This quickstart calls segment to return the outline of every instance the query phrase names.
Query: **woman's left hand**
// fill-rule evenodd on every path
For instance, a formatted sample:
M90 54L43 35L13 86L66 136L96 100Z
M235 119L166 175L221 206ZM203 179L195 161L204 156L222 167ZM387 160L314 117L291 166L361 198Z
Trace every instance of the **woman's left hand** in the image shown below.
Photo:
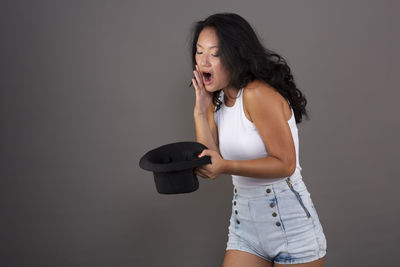
M204 149L199 155L199 157L206 156L210 156L211 158L211 164L204 165L195 169L195 174L200 176L204 178L208 178L213 179L217 178L219 175L223 173L225 168L226 162L220 155L217 151L212 150L208 149Z

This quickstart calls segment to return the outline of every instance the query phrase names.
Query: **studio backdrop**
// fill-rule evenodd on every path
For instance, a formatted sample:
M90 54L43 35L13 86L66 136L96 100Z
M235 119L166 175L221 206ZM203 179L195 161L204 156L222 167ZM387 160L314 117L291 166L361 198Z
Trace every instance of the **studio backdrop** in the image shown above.
M84 267L93 266L166 266L214 267L221 266L226 246L233 188L231 175L222 175L214 180L199 178L199 189L191 193L166 195L157 193L153 173L140 168L139 160L149 150L168 143L195 140L193 113L195 98L194 88L188 86L192 77L189 45L191 24L216 12L234 12L245 18L254 28L265 46L280 54L287 60L298 86L307 98L310 119L298 124L300 161L303 178L314 201L327 238L327 251L325 266L396 266L400 238L398 209L400 178L398 169L400 125L398 113L399 85L399 1L384 1L157 1L0 1L0 267L31 266Z

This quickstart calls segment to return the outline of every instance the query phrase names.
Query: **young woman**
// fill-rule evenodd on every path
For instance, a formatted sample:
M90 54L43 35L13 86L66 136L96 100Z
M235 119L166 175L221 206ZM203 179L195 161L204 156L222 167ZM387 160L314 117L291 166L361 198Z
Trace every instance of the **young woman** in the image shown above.
M300 266L322 266L326 250L326 239L313 202L301 175L301 167L299 163L299 147L298 132L296 124L301 122L303 114L308 118L305 108L307 102L304 96L296 86L289 67L282 57L263 47L253 29L245 19L235 13L218 13L195 23L192 29L192 58L194 77L191 84L195 87L196 98L194 117L196 132L196 141L209 147L198 156L210 155L212 163L196 169L194 173L204 178L216 179L220 174L231 174L233 181L233 198L227 246L223 267Z

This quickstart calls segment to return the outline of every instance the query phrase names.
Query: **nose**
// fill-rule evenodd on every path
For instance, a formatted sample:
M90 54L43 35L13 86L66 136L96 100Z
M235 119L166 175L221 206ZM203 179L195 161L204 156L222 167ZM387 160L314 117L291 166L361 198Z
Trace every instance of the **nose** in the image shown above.
M203 66L201 67L210 66L210 62L209 57L207 54L204 54L200 56L199 59L198 65Z

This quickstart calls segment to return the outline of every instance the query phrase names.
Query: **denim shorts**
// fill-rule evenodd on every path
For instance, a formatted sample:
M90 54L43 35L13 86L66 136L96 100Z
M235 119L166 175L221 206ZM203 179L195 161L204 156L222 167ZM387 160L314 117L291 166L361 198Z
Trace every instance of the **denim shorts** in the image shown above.
M262 186L242 187L234 186L232 205L232 212L230 220L228 239L226 250L233 249L251 253L271 262L282 264L294 264L310 262L318 259L326 255L327 242L313 202L301 175L294 177L287 178L269 185Z

